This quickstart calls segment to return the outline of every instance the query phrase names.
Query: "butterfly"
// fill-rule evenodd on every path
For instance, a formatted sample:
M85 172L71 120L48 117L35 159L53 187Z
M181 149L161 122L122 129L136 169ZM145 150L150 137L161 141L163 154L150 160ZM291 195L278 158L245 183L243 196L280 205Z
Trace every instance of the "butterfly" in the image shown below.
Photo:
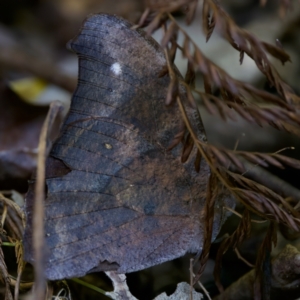
M116 16L96 13L85 20L79 34L69 43L69 47L79 56L79 75L77 87L72 99L70 110L63 124L60 135L54 144L46 164L45 237L46 249L45 276L51 280L83 276L90 272L114 270L120 273L134 272L182 256L188 252L202 252L204 222L202 214L210 168L202 158L199 174L195 169L194 158L197 150L193 149L189 159L185 163L181 162L181 145L169 150L170 144L178 132L182 123L181 113L176 104L166 107L165 99L170 81L169 75L159 76L166 63L165 55L158 43L139 29L132 29L132 24ZM33 183L26 197L26 210L27 224L24 236L25 260L34 264L32 247ZM180 86L179 93L192 127L200 138L206 139L199 112L189 104L184 86ZM213 234L215 238L226 216L223 210L224 205L231 206L232 200L228 195L220 194L216 202Z

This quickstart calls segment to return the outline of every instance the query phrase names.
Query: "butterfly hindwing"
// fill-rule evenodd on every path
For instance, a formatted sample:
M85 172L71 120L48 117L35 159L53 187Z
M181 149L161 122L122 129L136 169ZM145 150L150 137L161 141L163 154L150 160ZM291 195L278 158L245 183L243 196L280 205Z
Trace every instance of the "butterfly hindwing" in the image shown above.
M89 272L100 270L116 270L123 273L135 271L182 256L188 251L199 252L203 241L203 221L200 213L204 205L207 182L210 172L206 163L202 159L199 175L195 170L193 158L196 154L196 148L192 153L192 158L182 165L180 158L182 147L177 145L171 152L167 149L178 130L182 121L180 112L177 106L166 107L164 102L170 80L168 76L158 77L160 72L166 64L164 54L159 45L140 30L131 30L131 24L115 16L99 14L90 17L85 21L79 35L71 41L70 47L79 56L79 76L77 89L73 96L70 111L63 126L60 136L54 145L47 163L47 169L56 169L58 164L66 172L54 174L46 173L47 195L45 205L45 237L47 249L46 275L49 280L82 276ZM24 240L26 260L32 262L31 233L32 207L33 195L32 190L28 193L26 202L27 224ZM193 127L200 137L205 137L198 113L188 106L184 90L182 86L180 92ZM216 220L214 237L219 229L219 224ZM221 220L222 210L218 210L217 219Z

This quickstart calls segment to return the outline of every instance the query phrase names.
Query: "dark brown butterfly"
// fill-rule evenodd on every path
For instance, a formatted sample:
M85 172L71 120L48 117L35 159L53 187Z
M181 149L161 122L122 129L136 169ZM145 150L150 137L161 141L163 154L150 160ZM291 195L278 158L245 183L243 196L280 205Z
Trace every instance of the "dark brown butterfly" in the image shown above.
M79 76L77 89L72 99L70 111L65 121L59 138L55 143L48 159L46 176L47 194L45 205L45 238L47 249L45 273L48 279L79 277L93 271L112 270L122 273L135 271L179 257L188 252L200 252L203 241L203 218L201 214L205 201L207 183L210 173L208 165L202 159L200 173L195 172L194 160L196 153L195 148L186 163L181 163L182 146L178 145L170 151L166 150L182 125L181 114L176 104L168 108L164 104L170 79L168 75L159 78L160 71L166 66L166 59L160 46L142 31L131 29L132 25L116 16L97 14L89 17L84 23L79 35L71 41L70 47L79 56ZM33 262L31 243L33 190L31 186L26 202L27 224L24 239L26 261ZM201 119L197 111L189 106L184 89L182 86L179 92L192 126L200 138L204 138ZM224 218L223 205L233 200L220 193L216 201L213 239L217 234Z

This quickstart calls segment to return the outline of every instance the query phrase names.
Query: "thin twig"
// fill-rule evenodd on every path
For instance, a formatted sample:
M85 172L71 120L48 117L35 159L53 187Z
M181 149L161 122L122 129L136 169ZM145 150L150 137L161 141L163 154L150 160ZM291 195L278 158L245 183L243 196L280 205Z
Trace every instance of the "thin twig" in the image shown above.
M22 290L27 290L31 288L32 288L32 287L34 283L32 282L19 282L19 288ZM14 277L10 275L9 277L10 281L10 285L14 287L17 285L17 278Z
M4 225L7 214L7 206L4 202L3 205L3 209L1 219L1 227L4 228Z
M81 285L89 288L110 298L112 298L111 296L107 295L107 292L98 287L97 287L78 278L72 278L71 280Z
M238 259L242 260L245 264L252 268L254 268L254 265L247 261L240 253L238 249L239 248L235 248L234 250L238 258Z
M242 219L243 217L242 215L233 209L229 208L231 207L224 206L223 208L224 208L229 211L231 212L237 216ZM253 223L259 223L257 224L264 223L268 222L268 220L255 220L251 219L250 221Z
M193 279L194 275L193 270L193 263L194 259L192 257L190 260L190 269L189 267L190 275L190 300L193 300Z
M35 190L35 197L33 207L33 244L35 264L34 263L35 285L34 295L35 299L43 299L45 294L46 286L44 271L44 233L44 209L45 187L45 164L48 152L49 152L51 145L50 137L54 127L54 122L60 122L62 106L59 102L53 102L50 106L47 116L42 128L39 140L37 163L37 172Z
M209 294L209 293L200 281L199 279L197 282L200 287L203 291L209 300L212 300Z
M17 276L17 279L15 284L14 293L14 299L17 300L19 299L19 290L21 278L22 272L19 272Z

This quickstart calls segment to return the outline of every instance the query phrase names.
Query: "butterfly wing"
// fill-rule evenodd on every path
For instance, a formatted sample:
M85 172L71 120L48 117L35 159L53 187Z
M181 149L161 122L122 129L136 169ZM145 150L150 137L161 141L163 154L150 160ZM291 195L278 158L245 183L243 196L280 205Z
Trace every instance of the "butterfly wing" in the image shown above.
M207 181L210 171L206 163L202 161L200 174L196 173L192 158L183 165L180 160L180 146L176 147L171 151L166 151L182 123L180 113L176 105L166 108L164 102L169 82L168 74L161 78L157 76L166 64L164 55L158 44L139 30L131 30L131 24L115 16L100 14L89 17L85 22L80 33L70 44L71 49L79 56L79 76L77 89L73 96L70 111L63 126L60 137L55 143L47 163L47 195L45 205L45 238L47 247L46 276L50 279L57 279L82 276L89 272L104 270L116 270L122 273L135 271L182 256L189 251L201 251L203 226L200 214L204 204ZM32 206L33 196L30 191L27 196L26 208L28 224L25 233L25 259L32 262L31 235ZM193 127L200 137L204 137L201 120L197 112L188 106L182 87L181 94ZM217 233L220 225L215 225L214 237ZM221 220L221 209L217 218Z

